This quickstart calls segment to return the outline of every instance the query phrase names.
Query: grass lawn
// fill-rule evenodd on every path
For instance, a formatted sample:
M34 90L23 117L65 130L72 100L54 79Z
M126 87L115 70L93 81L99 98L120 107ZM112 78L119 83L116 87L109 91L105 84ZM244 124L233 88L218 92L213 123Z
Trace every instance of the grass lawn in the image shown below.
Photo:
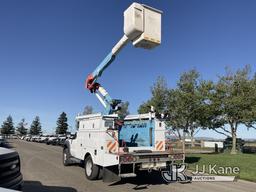
M241 179L252 181L256 182L256 154L241 154L233 155L225 153L221 154L187 154L186 157L186 162L188 165L188 169L193 170L197 169L196 168L196 164L200 168L198 169L202 171L202 166L205 165L206 167L206 172L209 172L208 165L212 165L213 167L216 163L216 169L217 171L219 167L223 167L227 166L232 167L239 167L240 171L240 172L237 176ZM220 175L235 175L233 174L217 174Z

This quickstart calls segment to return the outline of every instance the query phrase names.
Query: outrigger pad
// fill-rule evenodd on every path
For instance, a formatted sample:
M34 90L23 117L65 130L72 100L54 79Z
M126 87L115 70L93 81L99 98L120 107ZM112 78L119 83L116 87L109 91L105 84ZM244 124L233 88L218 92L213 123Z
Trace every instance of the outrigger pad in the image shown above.
M118 166L111 166L107 167L104 167L103 170L103 182L117 182L121 180L121 178L122 177L118 176Z

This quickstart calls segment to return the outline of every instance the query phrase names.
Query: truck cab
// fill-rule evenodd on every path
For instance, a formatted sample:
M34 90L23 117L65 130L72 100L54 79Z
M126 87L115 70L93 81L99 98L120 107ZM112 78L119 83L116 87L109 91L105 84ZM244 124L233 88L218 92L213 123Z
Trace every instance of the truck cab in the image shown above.
M64 165L69 165L75 162L83 163L85 168L86 177L91 180L100 178L104 175L108 176L109 174L100 174L103 172L114 174L118 177L135 177L139 171L146 170L150 171L153 170L159 171L166 168L175 161L184 160L184 154L174 154L165 149L165 124L163 120L156 118L154 113L141 114L137 115L127 115L120 126L117 114L105 115L99 113L94 114L77 116L78 129L75 138L71 139L68 139L64 145L63 154L63 161Z

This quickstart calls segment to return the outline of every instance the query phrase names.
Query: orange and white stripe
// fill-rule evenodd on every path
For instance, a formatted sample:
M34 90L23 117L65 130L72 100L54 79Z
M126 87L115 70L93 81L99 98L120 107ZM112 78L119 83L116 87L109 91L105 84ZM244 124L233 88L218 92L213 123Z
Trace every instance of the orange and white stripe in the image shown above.
M117 153L118 151L118 142L114 140L110 141L107 141L107 151L110 153Z
M156 141L155 145L155 149L158 151L160 151L164 150L164 141Z

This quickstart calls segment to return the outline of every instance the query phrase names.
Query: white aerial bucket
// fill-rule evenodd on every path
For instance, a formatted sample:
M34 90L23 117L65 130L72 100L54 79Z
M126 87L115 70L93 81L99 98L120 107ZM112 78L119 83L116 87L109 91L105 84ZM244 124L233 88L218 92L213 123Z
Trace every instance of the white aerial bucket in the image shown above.
M148 49L151 49L161 44L161 17L162 11L156 9L143 4L135 3L134 3L124 11L124 32L127 37L132 41L134 46L136 47L140 47Z

